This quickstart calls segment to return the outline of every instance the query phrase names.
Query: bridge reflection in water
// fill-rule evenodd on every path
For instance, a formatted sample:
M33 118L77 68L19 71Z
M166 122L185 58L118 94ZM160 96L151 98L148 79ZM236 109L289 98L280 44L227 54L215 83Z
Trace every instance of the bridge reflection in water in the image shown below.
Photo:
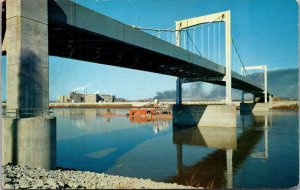
M272 112L266 113L252 113L238 116L237 127L233 128L201 127L195 127L179 130L178 126L174 126L172 134L172 121L156 121L136 123L130 121L128 117L113 117L109 122L101 116L105 109L56 109L56 113L60 127L58 131L58 162L60 166L98 172L104 172L109 174L143 178L158 181L174 182L187 185L217 188L234 188L239 186L244 187L253 180L260 180L256 177L252 178L253 170L249 171L249 167L261 167L268 169L274 157L274 143L273 145L272 160L268 150L268 132L276 126L276 121L272 127ZM267 180L272 173L262 169L261 174ZM127 113L126 110L111 110L118 114ZM266 164L259 164L267 159L269 159ZM280 175L279 179L284 178Z
M233 176L249 156L261 159L268 159L268 126L270 126L271 118L266 112L260 112L240 116L241 122L240 121L242 131L239 135L236 128L197 127L187 128L180 130L181 126L174 126L173 143L176 144L177 152L177 175L173 176L165 181L169 182L199 187L212 188L233 188ZM183 153L184 145L193 146L200 146L212 148L216 148L216 150L209 154L204 158L200 160L195 164L190 166L184 166L184 155ZM264 139L264 150L261 152L251 153L263 137Z

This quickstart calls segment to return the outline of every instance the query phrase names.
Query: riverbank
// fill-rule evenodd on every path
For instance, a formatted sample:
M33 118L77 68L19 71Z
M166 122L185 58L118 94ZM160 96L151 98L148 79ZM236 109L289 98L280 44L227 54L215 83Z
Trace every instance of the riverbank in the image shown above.
M47 170L40 168L33 168L9 165L2 166L2 184L5 189L72 189L187 189L191 187L168 183L158 182L153 181L149 179L144 179L132 178L120 176L115 176L102 173L88 172L77 171L71 170Z
M272 107L271 109L275 109L288 110L299 110L299 105L295 104L291 105L285 105Z
M270 103L270 108L273 109L291 110L299 110L299 102L297 101L274 101Z
M115 102L113 103L96 103L92 104L84 103L50 103L49 106L51 108L110 108L129 109L135 107L139 107L151 103L149 102ZM268 103L270 109L277 109L294 110L298 110L299 108L299 102L297 101L273 101ZM220 101L203 101L195 102L197 101L193 102L184 102L185 105L192 105L190 104L197 105L204 105L215 104L219 105L220 104L224 104L224 102ZM233 104L237 106L238 110L240 106L240 101L233 101ZM168 104L172 105L176 103L174 102L163 102L164 104Z
M49 103L49 108L107 108L124 109L129 109L134 106L132 103L123 103L119 102L117 103Z
M121 102L101 103L57 103L51 102L53 103L49 103L49 108L103 108L128 109L136 107L140 107L148 104L151 102ZM272 109L279 109L298 110L299 108L299 101L271 101L273 102L269 102L269 108ZM183 103L183 104L188 105L205 105L214 104L218 105L225 104L225 102L223 101L188 101ZM238 110L240 105L240 101L233 101L232 104L236 105ZM167 104L172 105L176 103L174 102L162 102L163 104ZM2 108L5 109L6 107L6 103L2 103ZM253 101L244 101L247 103L251 103Z

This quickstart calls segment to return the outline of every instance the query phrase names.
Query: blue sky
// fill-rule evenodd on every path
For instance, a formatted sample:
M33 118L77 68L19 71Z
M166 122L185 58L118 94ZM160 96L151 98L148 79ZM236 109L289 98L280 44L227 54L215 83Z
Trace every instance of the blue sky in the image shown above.
M258 65L267 64L269 69L273 70L298 67L297 60L297 50L298 38L297 34L298 16L298 8L295 0L189 0L73 0L86 7L130 25L158 28L169 28L175 25L174 21L227 10L231 11L232 34L241 56L246 65ZM50 99L55 100L58 95L68 94L71 90L81 86L88 86L88 92L93 93L98 91L101 93L111 94L128 99L152 98L159 91L170 90L175 89L175 77L140 71L72 60L54 57L49 57L50 70L49 74L50 80ZM5 59L3 58L3 62L2 69L5 69Z

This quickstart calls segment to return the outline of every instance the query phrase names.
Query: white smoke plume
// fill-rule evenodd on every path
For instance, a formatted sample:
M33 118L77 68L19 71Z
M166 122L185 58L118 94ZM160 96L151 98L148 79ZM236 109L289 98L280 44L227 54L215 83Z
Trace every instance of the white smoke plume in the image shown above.
M92 83L88 83L84 86L77 87L74 89L70 91L72 92L84 92L89 88L94 85L90 84Z
M93 94L100 94L100 90L98 90L100 89L96 90Z

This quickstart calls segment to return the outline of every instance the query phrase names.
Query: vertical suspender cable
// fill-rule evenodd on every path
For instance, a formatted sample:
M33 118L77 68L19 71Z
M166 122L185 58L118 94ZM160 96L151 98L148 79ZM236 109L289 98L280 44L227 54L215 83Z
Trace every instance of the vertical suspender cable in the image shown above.
M175 44L175 31L172 31L172 44Z
M193 52L195 55L195 48L196 44L195 33L195 27L193 30L193 39L194 43L193 48Z
M219 52L218 51L219 58L219 64L221 64L221 60L220 59L221 59L221 55L220 42L221 41L220 36L220 23L221 23L219 20L219 25L218 32L219 36L218 37L218 44L219 48L218 46Z
M238 72L241 68L241 65L238 58L238 52L236 50L236 58L237 66L237 70Z
M201 27L201 53L203 57L203 27Z
M240 71L242 67L242 63L240 61L238 55L239 57L238 52L236 52L237 54L236 58L238 63L238 71Z
M169 31L167 31L167 42L169 42Z
M235 53L235 48L233 51L233 70L237 69L236 68L236 64Z
M214 59L213 57L214 63L216 61L215 58L215 22L213 23L214 29L214 36L213 34L214 42L213 47L214 57L213 55Z
M186 36L185 38L186 34L184 31L183 36L183 40L184 38L183 43L184 43L183 46L185 50L186 48Z
M209 36L210 31L210 27L209 26L211 25L208 25L208 43L207 54L208 56L207 57L209 60L210 56L210 50L209 52L210 48L209 44L210 40L210 34Z
M187 50L189 50L189 42L188 44L189 41L188 36L189 34L187 29L186 32L186 40L187 46Z

